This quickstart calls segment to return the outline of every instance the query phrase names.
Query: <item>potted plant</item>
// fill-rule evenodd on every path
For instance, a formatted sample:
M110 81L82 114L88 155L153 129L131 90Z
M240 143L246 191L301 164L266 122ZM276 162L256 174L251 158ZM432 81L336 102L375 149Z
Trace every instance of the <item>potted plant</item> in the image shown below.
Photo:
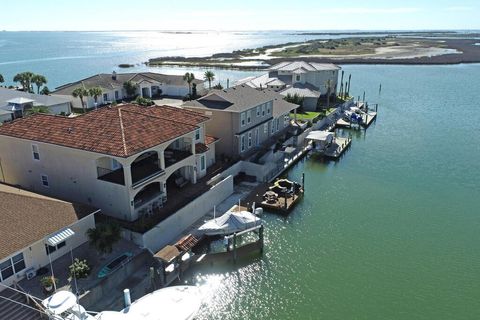
M54 276L46 276L42 278L41 279L40 281L46 292L51 292L58 283L58 279L53 277Z

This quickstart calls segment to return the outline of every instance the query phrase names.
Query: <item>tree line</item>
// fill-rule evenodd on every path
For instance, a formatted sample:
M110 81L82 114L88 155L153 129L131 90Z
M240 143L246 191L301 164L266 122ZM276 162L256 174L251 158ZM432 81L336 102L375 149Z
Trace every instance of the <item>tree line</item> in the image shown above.
M50 92L47 86L45 86L48 82L46 77L40 74L36 74L29 71L19 73L14 76L13 81L18 83L22 86L22 91L31 93L35 93L33 86L35 85L37 90L36 91L37 94L41 94L48 95ZM4 76L0 74L0 84L5 82Z

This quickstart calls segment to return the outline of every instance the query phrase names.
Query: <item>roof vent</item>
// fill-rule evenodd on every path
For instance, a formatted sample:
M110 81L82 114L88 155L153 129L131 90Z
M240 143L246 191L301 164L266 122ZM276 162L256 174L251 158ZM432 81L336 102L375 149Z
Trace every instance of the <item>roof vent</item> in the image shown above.
M73 132L73 128L71 127L69 127L68 129L67 127L67 131L69 134Z

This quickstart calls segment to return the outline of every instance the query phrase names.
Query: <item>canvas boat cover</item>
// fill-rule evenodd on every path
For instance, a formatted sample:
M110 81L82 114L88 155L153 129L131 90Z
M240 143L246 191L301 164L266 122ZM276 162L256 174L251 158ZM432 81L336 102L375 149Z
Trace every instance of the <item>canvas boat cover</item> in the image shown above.
M206 235L227 235L242 231L253 227L261 223L261 219L256 216L252 213L247 211L228 211L223 215L217 218L209 220L197 229L202 232Z

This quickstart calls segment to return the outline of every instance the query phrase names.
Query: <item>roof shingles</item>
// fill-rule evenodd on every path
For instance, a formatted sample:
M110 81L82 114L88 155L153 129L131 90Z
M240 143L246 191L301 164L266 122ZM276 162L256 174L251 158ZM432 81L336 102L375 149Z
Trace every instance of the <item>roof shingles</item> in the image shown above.
M197 129L199 124L208 120L209 118L199 113L167 106L142 107L137 105L128 104L114 107L105 107L74 118L39 114L19 119L0 127L0 135L8 136L47 143L104 154L121 157L127 157L178 137Z

